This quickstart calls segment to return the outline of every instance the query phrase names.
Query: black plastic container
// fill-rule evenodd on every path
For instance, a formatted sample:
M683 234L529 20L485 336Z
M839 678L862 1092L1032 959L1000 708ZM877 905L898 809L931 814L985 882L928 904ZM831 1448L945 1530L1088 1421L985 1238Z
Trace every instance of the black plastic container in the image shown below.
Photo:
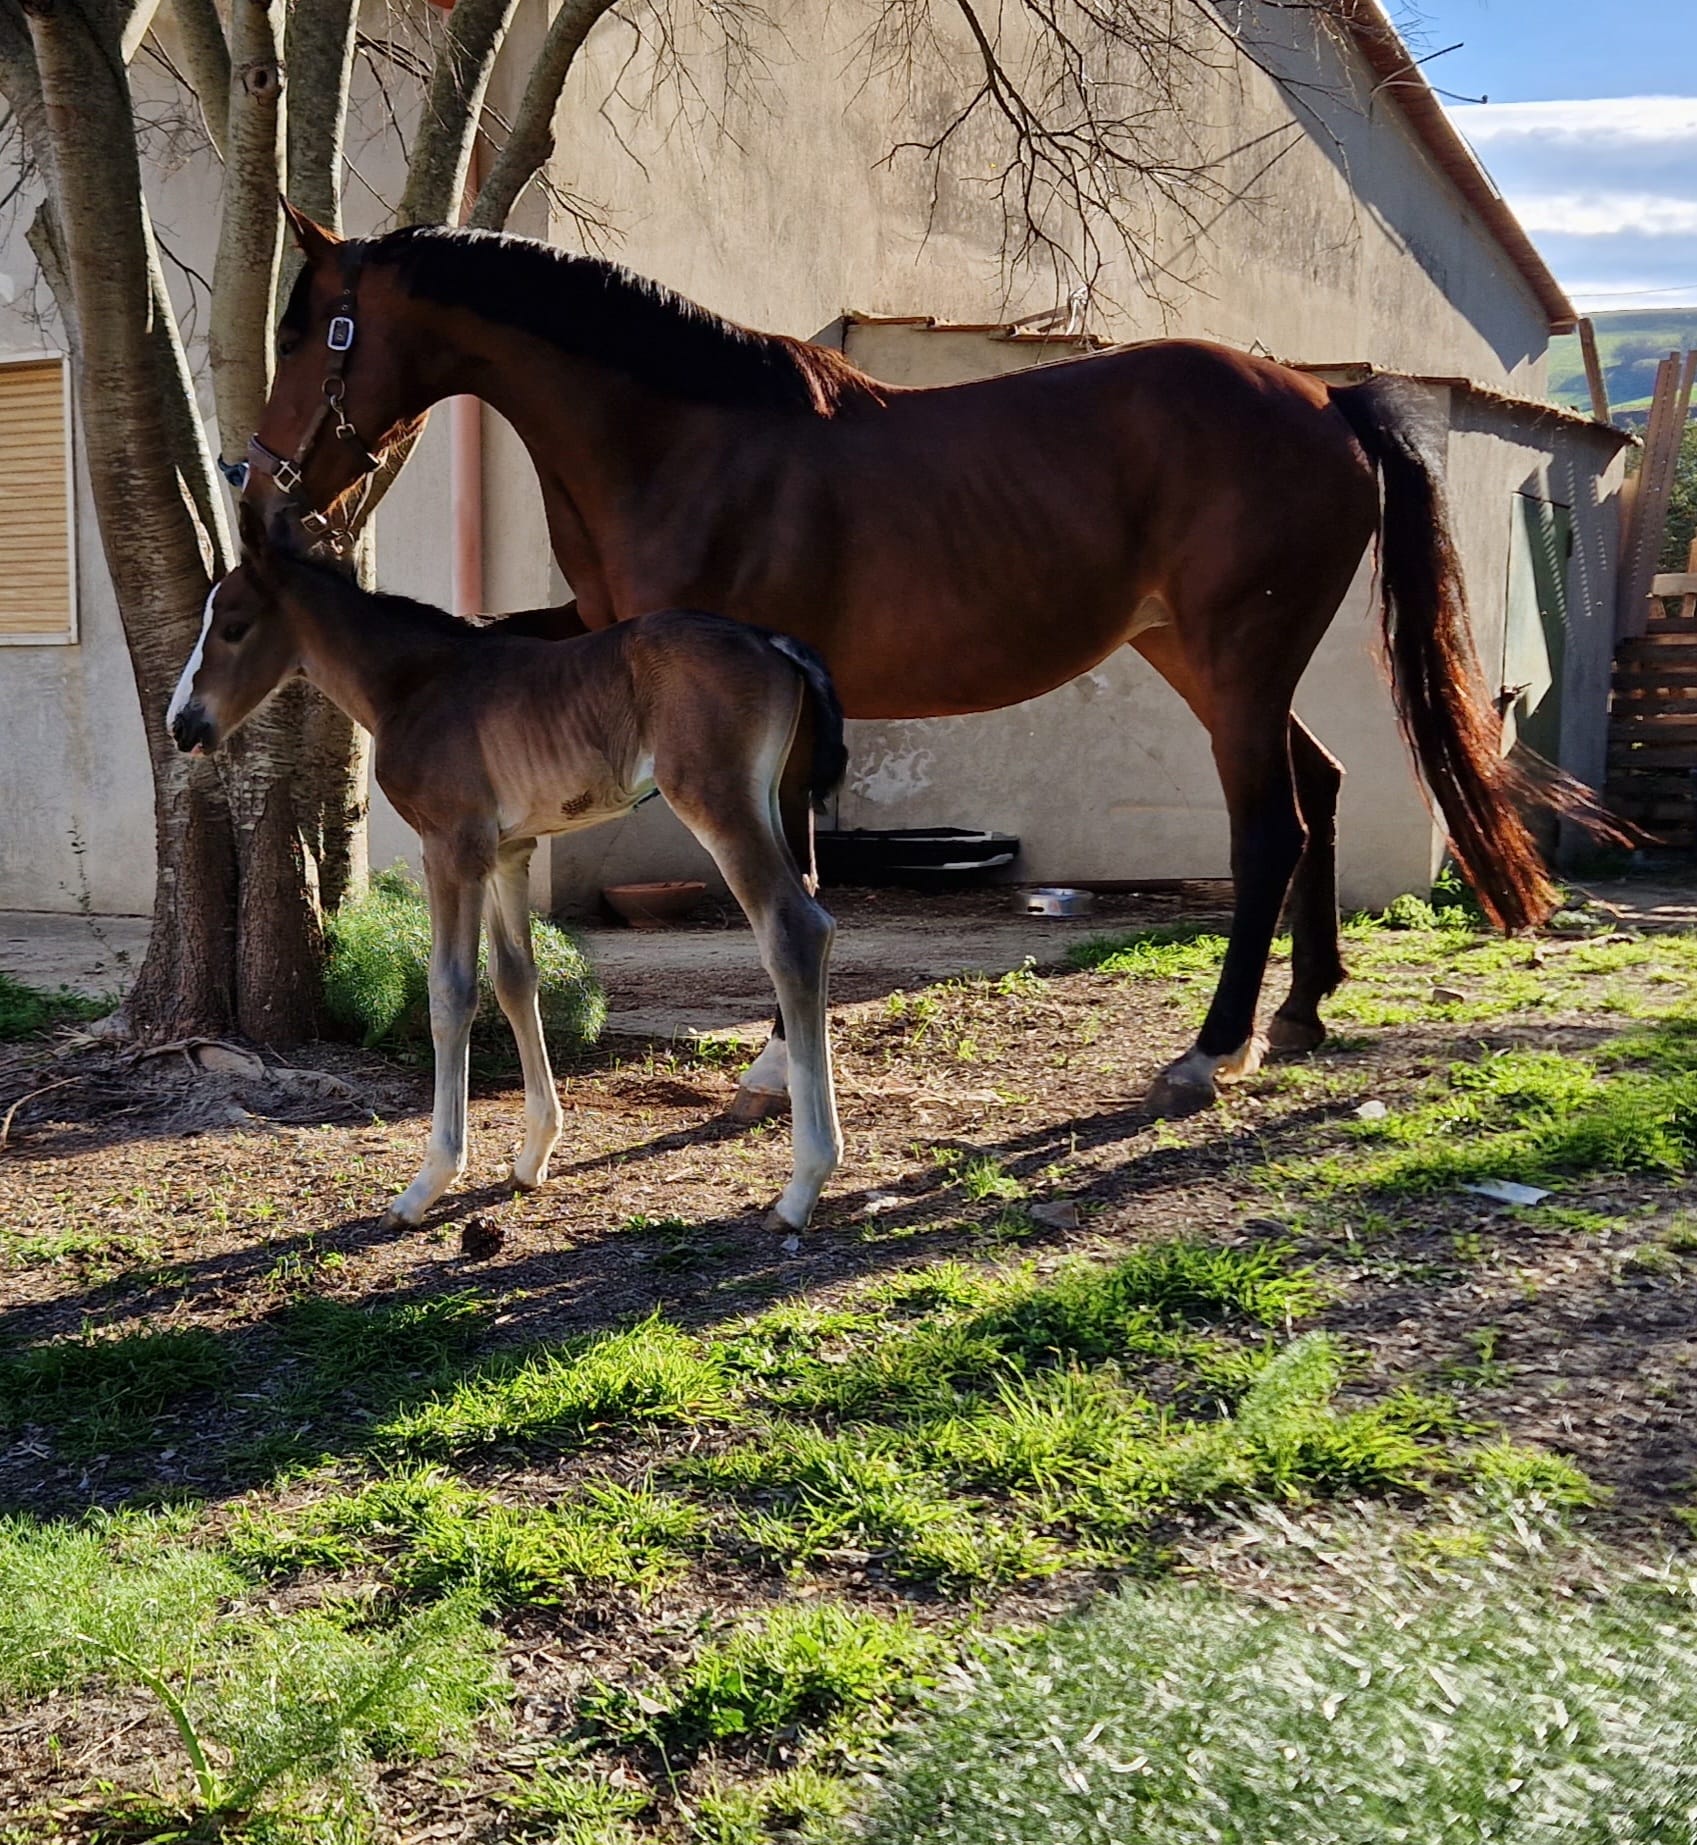
M970 829L935 827L928 828L819 830L815 844L823 885L893 886L937 890L967 887L990 880L996 873L1011 864L1021 848L1019 837Z

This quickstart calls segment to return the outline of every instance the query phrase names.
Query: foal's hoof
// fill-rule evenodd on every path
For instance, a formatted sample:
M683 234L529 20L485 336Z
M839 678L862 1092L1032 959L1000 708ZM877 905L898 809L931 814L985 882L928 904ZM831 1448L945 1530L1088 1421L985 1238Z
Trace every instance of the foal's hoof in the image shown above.
M1216 1087L1211 1078L1175 1068L1162 1071L1150 1086L1145 1103L1146 1112L1158 1118L1173 1118L1193 1114L1214 1104L1218 1099Z
M725 1112L728 1119L743 1124L753 1124L787 1114L790 1109L790 1098L787 1092L751 1089L740 1086Z
M381 1215L378 1228L387 1231L414 1229L418 1228L420 1220L410 1216L392 1206Z
M763 1231L788 1236L795 1236L805 1227L792 1224L775 1208L767 1213L762 1225Z
M1277 1014L1269 1021L1267 1036L1269 1051L1285 1057L1306 1055L1319 1048L1327 1036L1326 1027L1317 1020L1304 1020Z

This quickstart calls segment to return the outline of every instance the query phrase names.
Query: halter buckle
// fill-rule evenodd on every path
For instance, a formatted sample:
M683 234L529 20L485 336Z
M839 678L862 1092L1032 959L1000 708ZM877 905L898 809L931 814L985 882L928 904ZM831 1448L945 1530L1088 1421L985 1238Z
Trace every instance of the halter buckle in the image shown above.
M273 480L278 489L287 496L293 497L301 487L302 479L301 468L293 461L285 459L278 462L273 469Z
M330 320L326 338L326 345L331 352L345 353L351 349L355 338L355 324L351 316L339 313Z

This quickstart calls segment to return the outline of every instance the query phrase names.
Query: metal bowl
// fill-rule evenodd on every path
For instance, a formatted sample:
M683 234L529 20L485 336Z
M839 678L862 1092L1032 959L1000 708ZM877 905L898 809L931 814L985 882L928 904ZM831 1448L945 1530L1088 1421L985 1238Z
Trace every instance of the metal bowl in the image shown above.
M1016 892L1013 908L1021 915L1057 918L1085 917L1093 911L1095 894L1087 890L1067 887L1034 887Z

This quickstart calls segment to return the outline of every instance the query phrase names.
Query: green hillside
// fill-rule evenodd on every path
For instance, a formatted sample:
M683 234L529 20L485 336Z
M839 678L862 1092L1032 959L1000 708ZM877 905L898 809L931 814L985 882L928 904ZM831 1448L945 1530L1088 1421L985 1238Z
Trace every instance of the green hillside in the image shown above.
M1612 412L1648 412L1658 362L1671 351L1697 345L1697 308L1611 311L1592 316ZM1577 334L1571 334L1552 339L1549 350L1548 395L1557 402L1588 410L1590 401Z

